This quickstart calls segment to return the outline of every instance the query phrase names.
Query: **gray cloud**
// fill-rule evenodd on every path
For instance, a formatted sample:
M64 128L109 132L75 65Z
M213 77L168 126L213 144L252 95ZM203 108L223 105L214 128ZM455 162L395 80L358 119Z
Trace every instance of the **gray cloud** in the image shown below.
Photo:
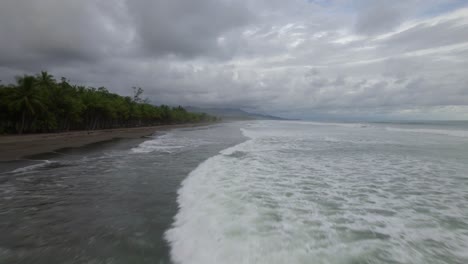
M152 102L184 105L241 107L294 117L338 116L389 117L416 117L437 118L468 118L468 37L468 9L441 7L442 0L415 0L394 2L358 0L351 7L349 1L255 0L250 1L214 0L163 0L159 1L139 0L87 0L76 2L53 0L5 0L0 3L0 80L9 81L13 75L48 70L58 77L67 76L74 82L95 86L108 86L112 91L128 94L131 86L142 86Z
M366 3L358 13L358 17L356 23L356 30L361 33L368 34L373 34L387 31L392 29L400 23L404 17L404 13L406 13L405 6L402 2L393 5L389 5L384 2L380 1L366 1Z
M401 24L408 20L412 19L416 16L424 16L434 12L439 12L447 8L447 6L460 4L461 0L417 0L395 1L391 3L387 1L359 0L352 1L352 2L356 12L355 28L358 33L371 35L391 31Z
M183 0L176 1L170 0L162 0L158 1L146 0L128 0L127 5L131 15L135 23L138 39L146 50L151 54L157 56L171 54L190 57L207 54L216 54L222 44L219 38L225 33L238 27L248 24L253 17L248 9L238 1L224 0L203 0L199 1Z
M62 1L58 0L28 1L5 0L0 3L0 64L4 66L15 66L22 68L50 67L50 65L58 65L72 61L97 61L111 49L116 48L117 42L111 32L106 29L104 14L97 9L96 3L92 2L87 3Z

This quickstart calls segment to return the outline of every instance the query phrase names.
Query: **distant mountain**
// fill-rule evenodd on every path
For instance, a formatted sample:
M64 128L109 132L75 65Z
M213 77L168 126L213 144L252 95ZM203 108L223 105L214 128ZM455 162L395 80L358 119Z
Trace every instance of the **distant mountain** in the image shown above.
M195 107L187 106L189 107L184 107L187 111L191 112L200 113L205 113L210 115L219 117L225 120L288 120L283 118L270 115L259 114L255 113L251 113L240 109L232 108L203 108Z

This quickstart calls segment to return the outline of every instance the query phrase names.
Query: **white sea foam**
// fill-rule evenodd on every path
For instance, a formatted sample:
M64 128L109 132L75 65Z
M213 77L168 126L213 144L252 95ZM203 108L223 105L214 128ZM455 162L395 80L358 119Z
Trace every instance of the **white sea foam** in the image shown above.
M398 132L419 133L433 134L440 135L444 135L458 137L468 137L468 130L458 130L438 129L434 129L414 128L404 128L390 127L386 127L386 130L391 131Z
M314 128L296 127L289 125L286 133L283 125L270 125L266 122L242 131L250 140L223 151L199 165L184 181L178 193L179 210L172 226L165 234L171 246L171 257L175 263L387 263L426 263L447 258L463 263L466 258L464 251L468 246L468 211L459 210L467 201L468 191L456 182L468 169L465 165L457 163L444 164L420 157L390 153L387 147L378 144L372 145L342 145L337 138L331 137L332 145L323 140L323 131L316 132ZM340 131L330 130L330 134L340 134ZM349 141L357 141L351 134ZM372 137L375 131L371 131L367 136ZM362 147L370 147L365 152Z
M143 142L136 147L131 149L131 153L140 153L161 152L172 153L180 150L187 147L194 147L202 145L208 142L193 138L176 137L173 133L169 132L169 133L159 136L153 138L149 140Z
M42 162L40 163L39 163L23 167L15 169L16 170L11 171L11 173L24 173L32 171L49 166L57 163L56 161L44 160L36 160Z

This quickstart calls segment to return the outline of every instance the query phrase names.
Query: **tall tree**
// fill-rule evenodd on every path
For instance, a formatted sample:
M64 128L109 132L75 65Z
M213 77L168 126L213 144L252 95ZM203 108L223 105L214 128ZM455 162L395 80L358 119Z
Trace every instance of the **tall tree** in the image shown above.
M53 75L51 75L46 71L41 71L41 73L36 76L38 83L38 85L42 88L51 89L52 86L55 85L55 81Z
M155 125L175 123L208 121L212 120L210 116L188 112L182 107L157 106L150 104L148 99L142 99L143 89L139 87L133 87L133 96L124 97L110 92L106 87L97 88L73 85L65 78L61 78L58 83L52 75L45 71L34 76L25 76L17 78L17 83L10 85L0 85L0 133L49 132L55 132L84 129L100 129L120 127L150 126Z
M25 76L17 78L17 85L16 89L14 89L10 99L10 105L13 109L18 110L21 114L21 122L18 131L21 135L23 133L25 126L27 115L33 116L35 114L39 111L43 109L43 104L41 101L39 90L36 87L36 79L32 76L23 75Z

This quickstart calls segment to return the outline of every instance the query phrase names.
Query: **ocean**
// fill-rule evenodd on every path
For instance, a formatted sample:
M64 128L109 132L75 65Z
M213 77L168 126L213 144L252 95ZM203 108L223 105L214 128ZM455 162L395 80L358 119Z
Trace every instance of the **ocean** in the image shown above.
M11 170L12 164L0 164L0 227L0 263L296 263L351 263L468 263L468 122L327 123L296 121L245 121L218 124L205 127L178 129L154 135L143 140L120 140L38 156L33 164L25 164Z

